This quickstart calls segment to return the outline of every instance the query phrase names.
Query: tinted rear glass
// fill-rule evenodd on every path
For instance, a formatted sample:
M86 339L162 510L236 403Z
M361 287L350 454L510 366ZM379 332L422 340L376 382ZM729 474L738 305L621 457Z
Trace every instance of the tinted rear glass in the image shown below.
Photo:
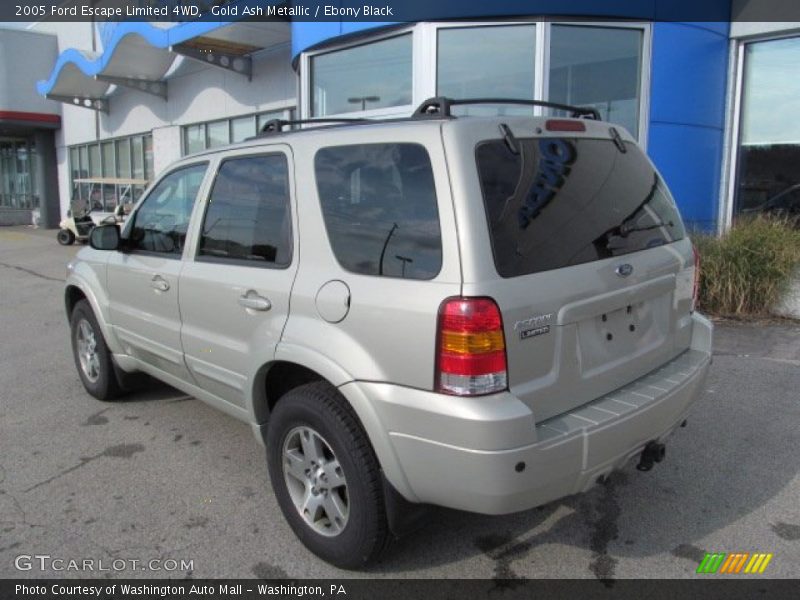
M623 154L611 140L564 138L517 139L518 153L514 154L504 140L490 140L479 144L476 150L477 165L490 232L496 268L501 276L510 277L560 268L626 254L673 242L685 236L680 217L668 190L645 156L635 144L626 144Z
M316 154L315 167L318 191L327 231L336 258L346 270L361 274L416 279L433 279L441 269L442 253L438 209L432 169L427 151L420 144L392 143L342 146L322 149Z

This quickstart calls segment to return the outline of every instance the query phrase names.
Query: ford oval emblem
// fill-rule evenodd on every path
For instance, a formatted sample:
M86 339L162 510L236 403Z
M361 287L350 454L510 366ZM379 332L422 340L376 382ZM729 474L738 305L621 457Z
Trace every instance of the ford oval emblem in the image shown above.
M625 263L620 265L616 268L616 272L618 276L623 277L627 277L632 274L633 270L633 266L629 264Z

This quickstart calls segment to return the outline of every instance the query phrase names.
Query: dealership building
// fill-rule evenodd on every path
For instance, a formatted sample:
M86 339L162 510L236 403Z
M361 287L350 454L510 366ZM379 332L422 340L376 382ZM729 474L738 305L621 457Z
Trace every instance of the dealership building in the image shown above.
M146 185L176 158L250 137L270 118L357 117L384 118L409 116L424 99L433 96L536 99L598 108L603 118L626 128L639 140L667 180L687 222L694 228L723 231L741 211L764 208L775 198L800 196L800 133L800 23L750 21L747 12L754 0L708 0L728 18L705 23L668 20L675 3L668 0L597 0L458 2L447 0L436 5L436 19L411 23L271 21L151 23L140 22L66 23L41 20L24 32L0 29L0 87L0 215L36 216L51 227L77 197L106 210L140 196ZM516 113L521 109L497 106L465 109L476 115L491 109ZM13 98L2 77L15 78Z

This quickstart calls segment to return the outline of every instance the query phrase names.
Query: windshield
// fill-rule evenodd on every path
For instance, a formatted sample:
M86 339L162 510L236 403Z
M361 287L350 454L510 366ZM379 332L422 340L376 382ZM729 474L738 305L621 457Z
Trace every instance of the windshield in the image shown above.
M482 142L476 147L476 161L489 227L496 268L502 277L511 277L559 268L626 254L673 242L683 238L685 233L680 217L668 190L641 150L633 142L618 146L611 140L576 138L541 138L537 139L519 139L511 146L501 139Z

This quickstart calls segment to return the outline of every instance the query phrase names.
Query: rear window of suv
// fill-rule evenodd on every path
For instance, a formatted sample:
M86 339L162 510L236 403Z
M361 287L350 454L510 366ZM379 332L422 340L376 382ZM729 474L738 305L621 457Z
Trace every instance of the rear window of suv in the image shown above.
M489 228L495 264L499 274L504 277L512 277L560 268L622 255L674 242L685 236L685 231L675 204L668 190L643 153L635 144L622 142L624 153L612 140L577 138L516 139L516 152L503 140L490 140L480 143L476 149L476 160Z
M315 170L319 196L328 236L336 259L348 271L368 275L424 280L433 278L439 273L442 262L442 251L439 216L432 168L428 154L423 146L410 143L387 143L330 147L319 150L315 158Z

